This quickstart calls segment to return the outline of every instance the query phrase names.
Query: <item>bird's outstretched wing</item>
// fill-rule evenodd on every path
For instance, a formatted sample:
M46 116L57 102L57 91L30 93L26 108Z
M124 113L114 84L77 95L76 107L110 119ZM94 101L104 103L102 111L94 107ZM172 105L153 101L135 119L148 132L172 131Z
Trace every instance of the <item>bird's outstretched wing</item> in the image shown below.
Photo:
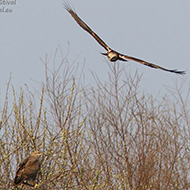
M93 32L89 26L83 22L73 10L69 4L64 2L63 3L64 7L71 15L79 25L80 26L86 31L94 37L100 45L104 47L107 51L110 49L104 41L94 32Z
M185 74L185 71L172 70L164 68L164 67L159 66L152 63L147 62L143 60L133 57L125 55L119 54L119 58L131 60L135 61L147 66L157 69L159 69L170 72L180 74L182 75Z

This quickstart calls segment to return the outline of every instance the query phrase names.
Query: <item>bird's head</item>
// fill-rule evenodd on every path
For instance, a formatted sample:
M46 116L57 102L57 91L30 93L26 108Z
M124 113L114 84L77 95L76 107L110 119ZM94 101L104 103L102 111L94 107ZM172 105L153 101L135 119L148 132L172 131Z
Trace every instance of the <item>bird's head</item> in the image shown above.
M32 153L31 156L33 156L37 158L38 158L43 154L39 151L36 151Z

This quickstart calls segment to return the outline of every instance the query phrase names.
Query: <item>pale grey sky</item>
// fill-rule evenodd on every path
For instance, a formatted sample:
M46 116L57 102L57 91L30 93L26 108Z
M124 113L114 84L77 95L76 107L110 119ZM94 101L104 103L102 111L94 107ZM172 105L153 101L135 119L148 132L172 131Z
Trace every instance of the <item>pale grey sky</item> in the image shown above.
M169 86L174 87L175 81L186 80L186 87L189 88L190 48L190 26L189 22L190 14L190 0L180 0L154 0L98 0L94 1L84 0L70 0L69 2L75 9L78 15L113 49L127 55L134 56L170 69L186 70L186 75L182 76L150 68L131 61L124 63L120 62L120 64L126 64L126 71L134 73L137 69L140 75L143 73L142 83L142 88L151 93L157 94L161 88L164 92L164 86ZM53 57L56 48L61 47L65 56L69 47L69 60L71 63L76 59L76 64L79 63L82 67L85 59L85 67L86 83L94 82L90 71L95 71L103 83L105 79L109 68L103 56L98 52L104 52L104 50L89 34L79 27L70 15L63 7L61 0L17 0L15 5L0 5L0 9L7 8L12 10L12 13L6 13L0 12L0 50L1 54L0 59L0 87L2 92L5 91L6 84L9 78L10 72L12 73L12 82L17 88L23 87L25 83L32 88L38 88L37 82L44 81L44 67L39 58L40 57L44 58L46 54ZM69 41L70 47L67 46Z

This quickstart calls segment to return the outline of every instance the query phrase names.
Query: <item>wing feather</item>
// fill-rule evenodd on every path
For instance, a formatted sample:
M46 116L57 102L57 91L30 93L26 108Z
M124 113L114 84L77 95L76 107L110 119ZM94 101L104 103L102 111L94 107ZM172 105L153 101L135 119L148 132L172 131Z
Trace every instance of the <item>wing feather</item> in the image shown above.
M120 58L132 60L140 63L147 66L157 69L159 69L170 72L180 74L182 75L185 74L185 71L172 70L168 69L165 68L149 62L147 62L143 60L133 57L125 55L119 54L119 56Z
M81 27L95 38L99 44L103 47L108 51L110 49L107 45L96 33L92 31L90 27L81 20L76 13L72 10L71 6L67 3L63 2L63 4L65 8L71 15L79 25Z
M24 179L24 177L22 173L23 173L23 170L25 166L29 159L29 157L28 157L22 161L19 165L17 169L15 179L14 180L14 184L18 184L22 182Z

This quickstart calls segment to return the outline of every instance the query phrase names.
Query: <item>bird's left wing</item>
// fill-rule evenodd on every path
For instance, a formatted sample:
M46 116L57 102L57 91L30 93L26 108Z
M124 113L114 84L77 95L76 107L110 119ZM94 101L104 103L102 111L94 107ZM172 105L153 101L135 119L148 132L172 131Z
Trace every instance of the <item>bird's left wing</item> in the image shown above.
M16 173L17 173L25 166L29 159L29 157L26 158L22 161L20 163L17 169Z
M185 75L185 71L172 70L168 69L165 68L149 62L143 60L133 57L125 55L119 54L119 58L131 60L135 61L150 67L157 69L159 69L170 72L183 75L184 73Z
M28 157L22 161L21 162L18 167L16 173L14 181L14 183L12 184L16 185L23 181L24 180L24 176L22 174L24 168L29 159L29 157Z
M110 49L107 45L96 33L92 31L90 27L81 20L76 13L72 10L71 6L67 3L63 2L63 4L65 8L71 15L79 25L80 26L86 31L94 37L100 45L104 47L107 51Z

